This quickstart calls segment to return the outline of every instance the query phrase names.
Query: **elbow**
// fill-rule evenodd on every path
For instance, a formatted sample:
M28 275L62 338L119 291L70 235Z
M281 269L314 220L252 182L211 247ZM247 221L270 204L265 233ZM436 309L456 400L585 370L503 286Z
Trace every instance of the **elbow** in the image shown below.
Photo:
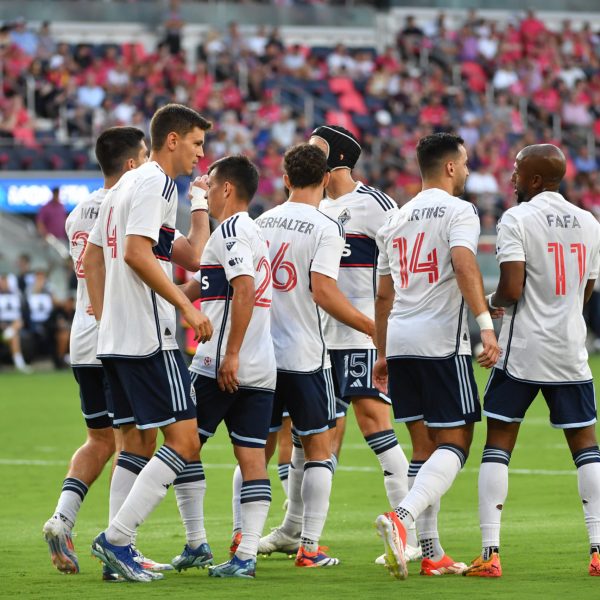
M326 295L323 291L323 290L319 288L315 288L312 292L314 302L320 307L323 308L326 301Z

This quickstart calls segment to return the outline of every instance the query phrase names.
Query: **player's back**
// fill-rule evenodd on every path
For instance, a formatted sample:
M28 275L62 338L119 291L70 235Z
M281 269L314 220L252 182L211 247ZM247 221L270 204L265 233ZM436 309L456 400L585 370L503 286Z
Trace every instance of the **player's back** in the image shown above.
M600 254L600 225L592 214L573 205L556 192L543 192L532 199L508 210L503 216L498 227L498 258L499 262L525 261L525 284L522 296L516 306L509 308L503 320L503 326L499 342L504 351L501 362L514 377L534 381L559 382L591 379L585 346L586 328L582 313L585 287L588 280L597 277Z
M304 203L289 201L261 215L256 221L268 243L271 262L273 293L271 316L271 327L278 369L286 371L307 372L329 367L329 360L323 334L322 313L313 300L311 289L311 270L337 279L340 258L344 243L343 229L339 223L331 219L312 206Z
M456 280L451 260L451 247L464 246L476 253L479 234L479 220L474 206L439 189L429 189L421 192L389 217L376 236L380 250L379 274L391 274L394 280L395 298L389 322L387 356L420 356L440 358L470 353L470 343L466 318L466 307Z

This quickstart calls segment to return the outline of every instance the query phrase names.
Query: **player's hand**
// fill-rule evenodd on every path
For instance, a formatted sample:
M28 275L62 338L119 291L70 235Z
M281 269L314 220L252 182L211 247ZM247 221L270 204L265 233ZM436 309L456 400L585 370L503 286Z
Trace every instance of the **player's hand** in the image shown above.
M494 294L492 293L488 295L487 294L486 299L487 307L492 319L496 319L504 317L505 312L505 308L501 307L492 306L491 301Z
M181 312L183 318L194 331L194 340L203 343L208 341L211 339L213 332L213 327L208 317L196 309L193 305L189 304Z
M86 314L91 315L89 316L94 316L94 313L93 308L91 304L89 304L86 309Z
M192 187L197 187L205 191L208 191L208 175L204 174L206 175L198 176L194 179L194 180L190 185L190 192Z
M209 210L208 199L208 178L207 174L202 176L196 177L190 185L188 195L191 205L191 211L193 212L198 210L207 211Z
M480 333L481 335L481 341L483 345L483 350L476 359L479 365L488 369L494 366L500 357L501 349L498 344L494 331L491 329L482 329Z
M221 363L217 376L217 382L221 391L226 391L230 393L234 393L238 390L239 382L237 376L239 365L239 354L226 353Z
M388 373L387 362L385 358L378 358L375 363L373 369L373 382L377 390L382 393L386 395L388 394Z

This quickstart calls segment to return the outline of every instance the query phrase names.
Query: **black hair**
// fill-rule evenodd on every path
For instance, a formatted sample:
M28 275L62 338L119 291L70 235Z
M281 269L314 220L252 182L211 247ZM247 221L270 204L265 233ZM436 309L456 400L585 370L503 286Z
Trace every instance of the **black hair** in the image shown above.
M422 177L434 176L450 155L457 155L460 150L460 146L464 144L464 139L457 135L446 133L435 133L424 137L419 140L416 150L418 163Z
M211 174L214 170L216 179L222 182L228 181L235 186L238 197L243 200L250 202L254 196L258 187L259 177L258 171L255 165L244 155L239 154L221 158L210 165L207 173Z
M287 151L284 156L284 170L288 177L292 188L304 188L319 185L323 180L328 170L327 158L324 152L314 144L302 143L294 146Z
M168 134L174 132L182 136L184 136L195 128L198 128L204 131L208 130L212 127L212 123L203 117L196 111L188 107L178 104L171 103L164 106L157 110L152 119L150 125L152 150L160 150L165 144Z
M139 153L144 136L143 131L134 127L112 127L103 131L97 139L95 147L95 154L104 176L108 177L120 174L123 169L123 165L126 160L137 157Z

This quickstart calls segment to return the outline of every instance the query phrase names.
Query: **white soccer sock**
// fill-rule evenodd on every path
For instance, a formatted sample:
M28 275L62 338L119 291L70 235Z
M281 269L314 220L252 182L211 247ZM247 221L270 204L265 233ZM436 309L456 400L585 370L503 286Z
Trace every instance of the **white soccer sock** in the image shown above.
M416 477L411 490L396 510L404 525L408 527L417 519L426 508L439 500L450 487L464 463L465 457L461 449L452 445L447 444L439 446L436 450L420 469Z
M243 479L239 465L236 465L233 473L232 484L232 506L233 528L234 533L242 530L242 519L240 497Z
M478 481L479 509L480 526L482 537L482 548L485 553L487 548L499 548L502 511L508 494L508 467L510 459L510 453L505 450L485 445L483 452Z
M411 460L408 469L407 483L409 492L411 490L417 474L424 462L425 461L417 461ZM417 530L415 522L414 522L408 526L406 530L407 536L407 544L413 547L419 547L419 542L417 534Z
M258 545L268 513L271 500L271 494L270 481L267 479L263 480L253 480L243 482L241 492L242 534L242 539L235 554L242 560L247 560L251 558L256 558Z
M281 528L285 533L292 537L298 536L302 528L304 508L303 500L301 491L303 484L305 457L303 448L294 445L292 452L292 460L290 468L288 480L289 501L284 519Z
M202 463L198 461L187 463L185 468L178 476L173 483L178 507L186 533L186 541L189 548L195 549L207 541L204 523L203 503L206 490L206 483Z
M289 495L289 472L291 467L290 463L279 463L278 466L278 472L279 478L285 494L287 498Z
M597 447L587 448L574 454L573 458L577 467L578 488L579 494L583 504L583 509L585 521L590 543L594 545L600 544L600 461L600 453Z
M18 369L22 369L26 367L27 366L23 356L22 353L18 352L13 355L13 360L14 364Z
M307 461L304 466L305 472L301 492L304 508L301 538L303 544L309 552L313 552L317 549L328 512L333 473L333 467L330 460L323 461ZM306 542L310 542L310 546Z
M63 483L62 490L55 510L55 514L60 514L68 520L67 524L71 530L74 525L79 510L87 492L88 488L86 484L80 480L75 478L67 477Z
M128 545L136 530L166 495L168 488L185 467L186 463L178 454L164 444L141 471L124 503L106 531L106 539L110 544L121 546Z
M147 458L124 451L120 451L117 461L117 465L113 473L110 486L109 503L109 525L120 509L131 490L137 477L141 471L148 462Z

